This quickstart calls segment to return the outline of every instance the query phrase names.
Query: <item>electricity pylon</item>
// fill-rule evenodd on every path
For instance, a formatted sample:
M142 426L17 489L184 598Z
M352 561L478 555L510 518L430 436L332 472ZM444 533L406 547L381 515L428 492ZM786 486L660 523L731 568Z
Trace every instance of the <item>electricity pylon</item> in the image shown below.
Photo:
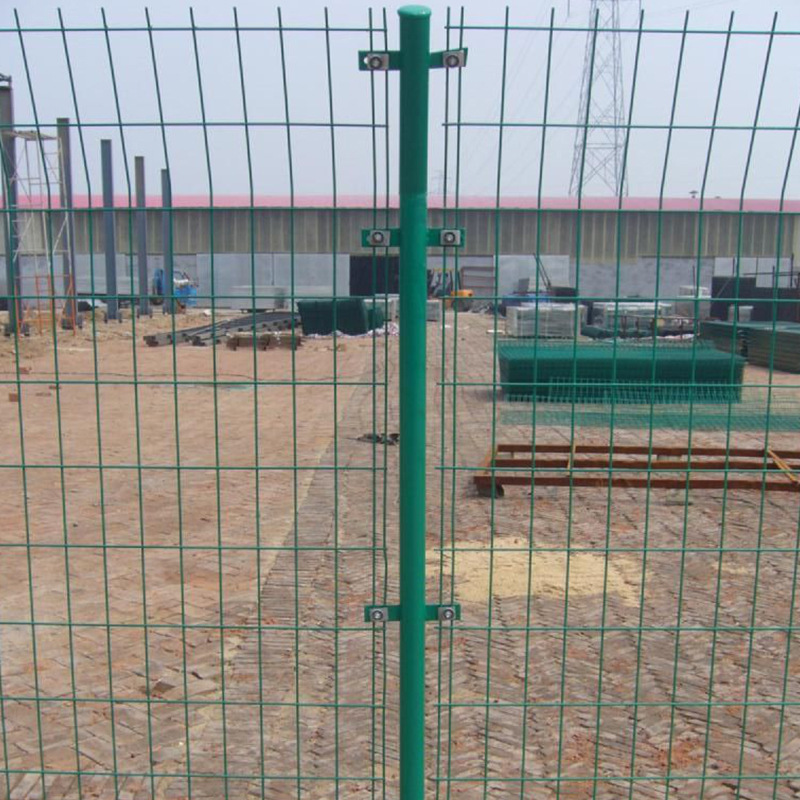
M586 42L580 99L570 183L570 196L602 187L616 195L628 195L627 175L623 175L624 130L626 125L622 64L619 0L590 0L589 26Z

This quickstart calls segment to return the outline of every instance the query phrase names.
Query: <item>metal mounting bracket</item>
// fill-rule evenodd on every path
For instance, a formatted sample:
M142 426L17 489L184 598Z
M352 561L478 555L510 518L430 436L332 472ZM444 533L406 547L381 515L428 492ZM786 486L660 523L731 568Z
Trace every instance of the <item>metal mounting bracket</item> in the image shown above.
M456 69L466 66L468 49L466 48L456 49L430 53L430 67L435 68Z
M398 70L400 67L400 55L399 51L380 51L360 50L358 54L359 60L359 70L372 72L379 71Z
M401 51L360 50L358 54L360 71L378 72L383 71L395 71L401 69ZM468 48L457 49L433 52L429 53L429 68L434 69L458 69L467 65Z
M400 232L399 228L376 228L372 229L363 229L361 233L362 247L368 248L391 247L397 247L400 243Z
M387 622L397 622L401 620L400 605L383 606L370 605L365 607L364 614L364 621L376 624L383 624ZM460 604L426 604L426 621L453 622L461 619L461 607Z
M363 229L361 233L361 242L363 248L398 247L401 243L400 228L376 228L374 229ZM431 247L442 247L446 248L461 247L465 244L466 231L462 228L428 228L426 236L426 246Z
M440 229L438 232L438 245L442 247L460 247L462 243L462 239L464 235L463 229Z

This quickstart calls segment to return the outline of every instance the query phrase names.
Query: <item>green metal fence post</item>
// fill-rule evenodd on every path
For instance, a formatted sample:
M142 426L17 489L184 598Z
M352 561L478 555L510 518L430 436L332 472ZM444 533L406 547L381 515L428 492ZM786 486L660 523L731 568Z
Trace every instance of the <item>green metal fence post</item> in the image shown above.
M425 626L426 604L425 556L426 524L426 319L427 285L426 277L428 102L430 53L430 9L419 6L407 6L400 9L400 230L400 302L403 317L400 335L400 556L400 800L422 800L424 795L425 751L424 740L425 700Z

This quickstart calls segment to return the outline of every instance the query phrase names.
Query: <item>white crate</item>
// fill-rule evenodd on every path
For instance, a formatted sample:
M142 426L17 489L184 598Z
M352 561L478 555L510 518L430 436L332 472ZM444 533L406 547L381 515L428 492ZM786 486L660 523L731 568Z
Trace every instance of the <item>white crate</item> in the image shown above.
M610 302L594 303L594 325L612 331L616 326L618 330L639 326L646 327L648 323L652 327L653 321L672 314L673 304L661 301L655 302L639 301L635 302L627 301L618 303Z
M738 306L738 323L747 323L751 321L752 317L753 306ZM736 306L733 304L728 307L728 322L733 322L736 318Z
M580 325L585 317L585 307L580 305L578 327L576 332L576 305L571 303L531 303L518 306L512 306L507 309L506 324L506 332L508 336L522 338L538 336L543 337L574 338L575 334L580 332Z
M441 301L437 300L427 300L426 318L428 322L436 322L441 320Z

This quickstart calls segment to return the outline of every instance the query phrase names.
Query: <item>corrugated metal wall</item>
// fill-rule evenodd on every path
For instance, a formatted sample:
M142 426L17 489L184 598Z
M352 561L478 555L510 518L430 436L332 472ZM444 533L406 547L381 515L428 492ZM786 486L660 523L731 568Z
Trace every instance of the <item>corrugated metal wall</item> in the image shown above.
M671 212L627 211L619 222L615 211L583 211L580 228L581 259L591 263L616 262L618 227L622 236L621 261L632 261L642 256L697 257L700 215L694 212ZM780 215L750 212L743 215L714 212L703 215L701 256L776 256ZM174 253L183 255L211 250L210 227L213 219L215 253L250 253L250 212L246 209L222 208L209 213L208 209L179 209L174 212ZM290 235L290 212L285 209L258 209L254 212L256 252L289 252L293 246L296 253L323 253L331 251L333 216L331 209L301 209L294 211L294 243ZM487 255L495 252L495 223L500 222L499 248L502 254L530 254L536 250L538 213L530 210L503 210L497 214L489 209L460 211L459 224L468 230L464 255ZM540 252L577 257L578 217L575 211L542 210ZM373 212L368 209L341 209L336 212L338 231L337 250L353 254L362 253L360 231L373 225ZM90 212L78 211L75 222L77 253L102 252L102 212ZM780 256L790 256L800 245L797 215L784 215ZM134 213L117 211L117 247L124 252L134 240ZM148 210L148 249L155 253L162 251L160 210ZM430 226L442 225L442 211L430 211Z

